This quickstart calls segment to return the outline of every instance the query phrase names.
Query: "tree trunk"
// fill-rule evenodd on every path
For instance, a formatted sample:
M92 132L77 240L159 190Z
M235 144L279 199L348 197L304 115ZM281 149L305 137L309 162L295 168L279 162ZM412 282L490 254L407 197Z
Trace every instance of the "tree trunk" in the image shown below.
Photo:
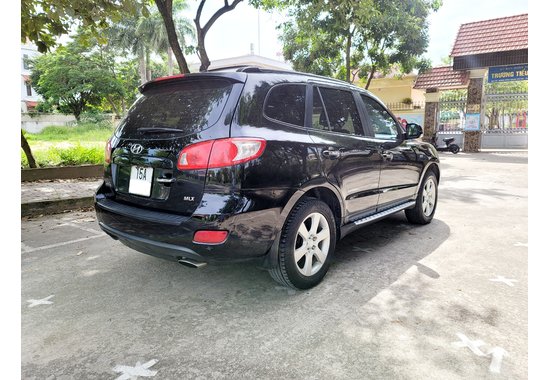
M365 88L367 91L369 87L376 69L374 65L371 68Z
M147 70L145 56L143 51L141 51L139 55L139 72L141 83L142 84L146 83L147 81Z
M198 51L198 53L201 63L199 70L199 71L203 72L207 70L211 63L205 48L205 36L202 32L202 29L201 31L197 33Z
M21 130L21 147L23 150L27 158L28 163L30 168L37 168L36 162L34 158L30 147L23 133L23 130Z
M119 118L121 114L119 107L118 108L112 96L106 96L107 100L111 106L117 118Z
M162 16L167 33L168 39L173 52L175 56L181 73L185 74L190 73L189 69L182 50L178 40L176 31L173 19L172 10L172 0L155 0L158 9Z
M346 72L346 81L350 83L352 83L351 78L351 56L350 58L351 50L351 35L348 35L346 39L346 50L345 54L346 54L345 58Z
M149 48L146 48L145 59L145 66L146 70L145 71L146 77L146 81L150 81L152 79L152 75L150 65L150 53Z
M205 38L208 31L218 18L222 15L233 10L243 0L234 0L230 5L228 0L224 0L224 6L223 6L217 10L202 28L200 24L200 20L204 4L205 4L206 0L201 0L198 8L196 14L194 21L196 27L198 48L198 53L201 63L199 71L206 71L210 65L210 61L207 54L205 47ZM154 0L159 1L161 0Z
M172 51L170 47L167 48L168 60L168 75L171 76L173 75L173 62Z

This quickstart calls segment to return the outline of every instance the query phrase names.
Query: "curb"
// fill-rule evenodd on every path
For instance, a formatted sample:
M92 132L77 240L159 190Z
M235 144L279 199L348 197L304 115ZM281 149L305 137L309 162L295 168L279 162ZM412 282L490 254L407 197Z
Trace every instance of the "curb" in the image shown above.
M51 167L28 169L21 169L21 182L28 182L42 180L65 179L88 178L99 178L103 177L104 167L103 165L81 165L79 166Z
M87 196L89 197L73 198L37 202L21 203L21 217L29 217L62 213L66 211L71 211L93 207L94 203L94 196Z

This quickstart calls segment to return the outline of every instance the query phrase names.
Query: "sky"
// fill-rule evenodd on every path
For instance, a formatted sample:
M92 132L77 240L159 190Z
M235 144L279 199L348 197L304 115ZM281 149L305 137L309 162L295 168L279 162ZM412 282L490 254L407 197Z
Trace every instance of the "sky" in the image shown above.
M206 47L211 60L239 56L249 54L251 50L250 45L254 44L254 53L270 58L282 60L282 47L278 37L276 26L285 20L284 12L277 12L269 13L257 10L245 3L240 3L234 11L222 15L208 32L206 39ZM441 59L449 55L460 25L465 23L500 17L509 16L528 12L528 5L526 0L501 0L497 1L483 0L443 0L443 5L439 10L429 16L429 32L430 42L426 56L431 59L433 65L441 64ZM220 1L208 1L201 19L203 25L221 3ZM197 7L198 1L189 1L189 9L185 15L191 20L195 17L194 11ZM198 62L198 57L190 57L190 62ZM258 40L258 23L260 27Z

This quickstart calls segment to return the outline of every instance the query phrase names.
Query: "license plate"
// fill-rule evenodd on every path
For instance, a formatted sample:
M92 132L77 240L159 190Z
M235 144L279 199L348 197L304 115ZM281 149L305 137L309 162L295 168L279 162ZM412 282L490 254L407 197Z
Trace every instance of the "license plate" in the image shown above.
M151 187L153 175L153 168L149 167L133 166L131 168L131 174L129 184L129 193L135 194L143 196L150 196L151 191Z

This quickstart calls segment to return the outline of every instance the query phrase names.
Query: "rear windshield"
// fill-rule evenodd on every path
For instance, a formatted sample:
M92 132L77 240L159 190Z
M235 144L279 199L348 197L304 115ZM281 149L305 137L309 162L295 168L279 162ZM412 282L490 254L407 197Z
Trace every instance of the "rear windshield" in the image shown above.
M133 104L126 117L121 123L117 131L118 137L136 137L143 134L150 135L190 134L198 132L212 126L219 118L228 99L232 86L231 82L221 79L213 79L209 80L192 80L155 87L148 90Z

